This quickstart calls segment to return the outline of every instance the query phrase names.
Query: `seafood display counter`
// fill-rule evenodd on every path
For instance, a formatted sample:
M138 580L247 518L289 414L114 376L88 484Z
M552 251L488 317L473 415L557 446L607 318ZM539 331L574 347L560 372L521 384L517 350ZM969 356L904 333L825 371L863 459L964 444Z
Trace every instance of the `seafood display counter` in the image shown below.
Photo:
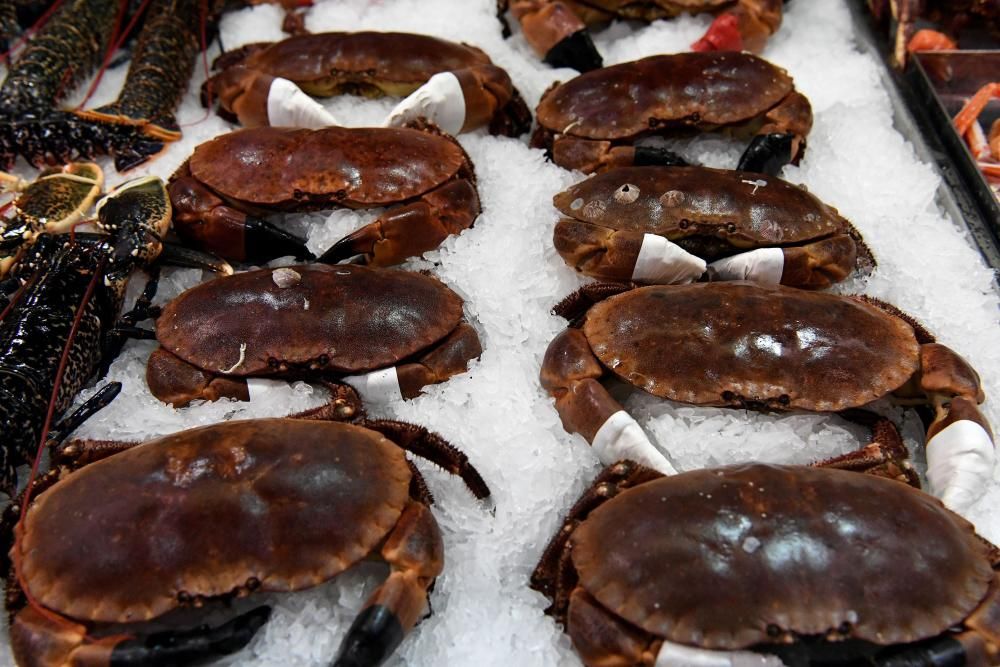
M825 657L879 664L996 650L997 554L978 538L1000 543L1000 495L990 425L1000 424L1000 303L996 214L935 128L950 127L965 57L921 53L907 75L896 75L862 2L734 2L718 15L634 10L629 3L592 3L506 2L487 0L322 0L288 14L275 3L226 10L203 62L195 58L201 31L169 19L201 12L192 2L153 3L156 29L114 58L101 77L62 81L0 100L0 143L14 163L3 181L22 190L0 238L0 270L25 280L0 283L5 308L0 318L4 485L26 487L44 423L59 442L43 459L29 498L6 505L0 524L16 572L6 596L18 620L0 633L0 665L29 654L45 665L86 656L97 664L167 664L211 656L220 665L567 665L802 664ZM103 51L72 37L57 11L51 63L102 61ZM96 45L106 40L107 0L72 0ZM88 148L96 161L42 177L23 157L75 158ZM62 371L64 385L34 390L41 368ZM990 56L970 55L971 67L997 73ZM283 43L285 27L314 34ZM755 54L703 52L736 45Z

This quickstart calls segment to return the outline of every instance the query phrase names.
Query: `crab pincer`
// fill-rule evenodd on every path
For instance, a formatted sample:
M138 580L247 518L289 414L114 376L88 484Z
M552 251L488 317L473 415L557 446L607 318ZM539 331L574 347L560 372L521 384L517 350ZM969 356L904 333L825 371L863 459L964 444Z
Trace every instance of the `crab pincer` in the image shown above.
M793 80L786 71L754 55L737 52L694 52L653 56L589 72L550 88L542 97L536 111L538 125L532 137L532 146L546 149L556 165L591 173L627 166L685 164L677 155L660 148L635 145L638 140L650 136L679 136L693 132L727 130L753 136L736 169L776 175L787 162L797 163L804 153L807 135L812 127L812 110L808 99L795 89Z
M830 664L887 667L942 667L946 665L997 665L1000 640L1000 550L978 535L971 524L929 495L899 482L857 472L827 468L747 464L665 476L626 459L607 467L571 510L532 574L531 586L552 601L547 611L561 623L585 665L667 665L733 667Z
M302 259L313 258L303 241L258 217L269 212L300 212L339 208L353 209L396 205L375 221L339 241L320 258L333 263L361 254L370 265L391 265L438 247L447 237L471 227L481 210L472 163L458 142L429 125L420 128L352 128L330 127L319 130L267 127L238 130L197 146L191 158L171 177L169 188L174 211L174 229L186 244L236 261L261 262L287 255Z
M143 624L182 607L199 607L263 592L292 592L326 582L371 555L389 564L389 575L373 593L346 634L334 664L343 667L375 667L385 661L428 610L428 592L445 567L442 534L430 509L433 500L420 474L403 452L409 450L460 476L479 499L489 497L489 489L464 454L422 427L401 422L356 420L354 424L302 419L268 419L230 422L179 432L135 447L123 442L116 450L87 440L71 443L77 462L60 453L62 464L74 467L98 451L98 458L48 486L29 507L12 552L18 588L7 599L15 605L11 633L15 656L22 665L136 666L190 664L232 653L246 646L271 614L266 605L241 614L221 626L151 631ZM118 634L107 634L107 624L118 624Z
M927 430L926 446L931 491L958 512L980 499L996 460L991 426L976 406L986 399L977 374L967 362L900 310L876 300L736 281L634 288L621 284L589 284L556 307L573 325L557 336L546 351L540 375L542 385L554 399L566 431L582 434L606 464L627 457L669 474L675 469L649 440L639 425L608 392L601 381L614 377L658 397L696 405L773 410L841 411L858 408L890 394L905 404L925 404L934 408L934 417Z
M386 124L399 127L421 116L452 135L486 126L491 133L517 137L530 129L531 113L505 71L495 65L481 49L425 35L366 31L350 33L338 32L299 35L276 43L254 43L219 57L214 66L221 71L206 82L202 99L208 101L208 90L219 97L220 114L249 127L288 126L318 129L337 124L335 119L310 96L327 97L343 93L355 93L367 96L409 96L391 112Z
M837 212L801 187L764 174L687 166L667 167L621 167L597 174L554 196L553 205L565 216L555 224L553 245L568 264L584 274L604 280L646 283L681 283L706 278L713 280L741 279L813 289L825 288L848 277L856 268L869 273L876 263L858 231Z
M152 354L147 365L147 382L153 395L180 408L195 399L214 400L222 397L249 400L249 378L298 379L355 386L367 401L384 401L417 396L424 387L465 371L470 361L480 356L482 349L476 331L464 320L462 299L431 275L353 265L307 265L281 269L246 272L204 283L185 292L166 305L155 326L161 347Z

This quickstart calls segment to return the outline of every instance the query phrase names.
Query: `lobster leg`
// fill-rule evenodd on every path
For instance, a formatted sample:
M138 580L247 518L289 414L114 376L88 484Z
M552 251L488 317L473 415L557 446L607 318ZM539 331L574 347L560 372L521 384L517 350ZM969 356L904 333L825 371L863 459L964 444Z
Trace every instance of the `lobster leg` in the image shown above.
M165 631L138 638L120 635L93 641L88 640L85 627L62 618L60 623L28 606L15 616L10 629L13 652L19 664L74 665L129 667L183 664L223 656L237 651L245 647L270 616L270 607L262 606L241 615L215 628L203 626L187 631Z
M388 658L428 609L428 589L443 570L444 548L440 530L428 507L419 502L411 500L388 536L381 552L391 569L388 578L373 594L347 633L334 664L335 667L375 667Z
M480 211L480 202L474 185L469 179L461 178L449 182L422 196L419 200L391 210L374 222L341 239L319 258L320 262L335 263L363 253L368 264L375 266L386 266L400 263L406 259L437 248L448 236L459 233L473 224Z
M982 490L992 475L996 460L992 433L989 423L976 406L985 399L978 376L968 363L952 350L937 342L921 345L919 386L935 409L935 418L927 430L926 444L930 490L954 511L963 511L982 495Z
M665 474L675 474L676 470L652 444L639 425L609 393L600 382L605 370L594 354L583 332L569 327L556 337L547 349L540 374L541 384L555 400L556 407L566 431L582 435L594 448L599 459L607 465L622 459L631 459Z
M811 128L813 120L811 106L807 98L797 91L793 90L764 116L764 123L741 157L737 169L741 171L763 173L775 176L789 162L797 164L804 153L807 135Z
M433 348L412 362L377 370L364 375L344 377L340 379L355 387L368 403L384 403L389 400L415 397L421 394L423 387L445 381L452 376L466 371L470 361L479 357L482 352L482 347L476 331L465 321Z
M173 212L173 228L186 245L220 255L229 260L261 263L283 256L290 255L302 260L314 259L302 240L262 220L228 205L219 197L190 175L186 163L174 174L168 186Z
M702 38L691 45L691 51L748 51L758 54L763 50L769 37L779 29L782 20L783 0L739 0L734 8L719 15Z
M510 8L513 15L521 25L526 41L546 62L554 67L568 67L584 72L603 67L603 60L593 43L586 26L577 14L565 3L558 0L511 0Z

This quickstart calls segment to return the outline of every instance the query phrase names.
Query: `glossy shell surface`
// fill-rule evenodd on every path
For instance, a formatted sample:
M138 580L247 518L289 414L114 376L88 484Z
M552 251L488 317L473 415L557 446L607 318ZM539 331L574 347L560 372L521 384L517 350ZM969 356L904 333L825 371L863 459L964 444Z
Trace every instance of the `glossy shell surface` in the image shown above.
M329 579L367 555L395 525L408 498L410 473L403 451L376 432L356 426L328 422L276 419L223 423L166 436L83 468L41 495L29 512L22 546L24 578L33 594L46 606L76 618L113 622L147 620L178 606L179 594L212 596L228 594L256 577L262 590L279 591L301 589Z
M556 195L553 204L564 214L575 219L612 229L656 234L674 239L696 235L716 237L735 247L794 244L848 231L850 225L833 209L802 188L768 175L700 167L628 167L608 171L585 180Z
M768 626L796 634L821 634L849 627L845 636L885 645L908 642L936 635L963 620L983 599L993 575L984 547L970 524L930 496L897 482L848 471L754 465L690 472L649 482L623 492L594 511L572 535L572 559L583 585L604 607L652 634L679 643L718 649L737 649L769 641Z
M834 411L870 403L904 384L919 367L918 343L910 324L858 299L777 286L767 287L745 282L722 282L675 286L652 286L626 292L596 304L588 311L583 330L595 354L608 369L626 381L654 395L683 402L710 405L738 405L753 401L791 409Z
M429 36L409 33L372 32L303 34L283 40L250 55L245 64L250 68L301 83L335 77L363 78L368 80L420 84L436 73L455 70L479 64L487 64L491 61L483 52L468 46Z
M462 317L462 300L436 278L417 273L352 265L309 265L292 267L301 279L288 287L279 287L272 269L252 271L210 281L186 291L170 302L156 322L157 339L166 350L200 368L240 376L276 374L278 364L302 365L325 371L352 373L390 366L442 339L457 326Z
M406 128L349 128L333 127L317 130L262 127L234 131L199 145L189 161L190 171L195 178L225 197L264 206L292 209L327 204L334 206L373 206L397 203L423 194L454 177L467 162L464 152L455 141L440 135Z
M793 90L793 81L784 70L750 54L733 52L706 52L654 56L588 72L562 84L544 96L537 109L538 122L550 131L587 139L624 140L667 126L703 126L736 124L753 119L775 105Z

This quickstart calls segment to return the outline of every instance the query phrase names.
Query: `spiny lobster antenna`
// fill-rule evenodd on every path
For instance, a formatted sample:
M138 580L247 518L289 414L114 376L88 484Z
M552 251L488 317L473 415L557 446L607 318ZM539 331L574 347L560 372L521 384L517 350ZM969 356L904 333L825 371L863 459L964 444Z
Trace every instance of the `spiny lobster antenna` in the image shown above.
M62 4L64 0L57 0L30 26L29 26L8 50L0 54L0 62L7 62L16 50L27 42L30 36L42 28Z
M128 0L120 0L118 12L116 18L114 31L100 68L80 105L78 105L77 110L82 109L93 95L110 63L113 54L120 48L138 20L144 13L149 4L150 0L143 0L132 17L124 30L120 30L122 21L128 4Z

